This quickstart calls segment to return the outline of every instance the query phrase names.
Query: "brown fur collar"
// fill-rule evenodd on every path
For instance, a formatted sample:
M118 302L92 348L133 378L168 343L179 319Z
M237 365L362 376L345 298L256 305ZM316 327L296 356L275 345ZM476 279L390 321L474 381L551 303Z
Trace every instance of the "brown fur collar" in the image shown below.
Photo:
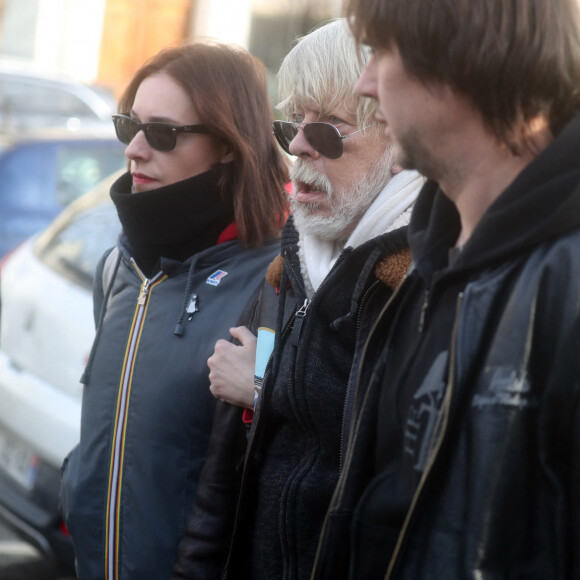
M375 268L375 274L378 279L390 288L395 289L403 279L411 263L411 254L409 248L405 248L395 253L386 257L377 264ZM267 270L265 278L269 284L276 288L280 286L284 260L282 256L278 255L270 264Z
M411 253L409 247L401 249L397 252L386 257L378 263L375 269L375 274L377 278L390 288L395 289L401 283L407 272L411 263Z

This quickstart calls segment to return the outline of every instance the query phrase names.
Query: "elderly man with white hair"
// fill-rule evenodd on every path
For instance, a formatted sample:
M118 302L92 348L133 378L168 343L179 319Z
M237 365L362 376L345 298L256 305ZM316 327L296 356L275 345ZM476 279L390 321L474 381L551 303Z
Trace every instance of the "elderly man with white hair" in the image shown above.
M293 212L283 233L280 256L269 267L261 292L245 326L230 330L237 344L219 340L209 362L212 394L229 403L219 406L209 453L175 573L178 578L227 578L260 580L309 578L314 562L317 542L338 476L347 435L357 364L368 330L410 265L406 230L414 200L424 180L417 172L401 170L392 160L390 143L374 120L375 102L355 95L355 84L369 55L364 49L358 49L343 19L322 26L301 39L283 61L279 74L280 109L288 120L274 122L274 132L282 148L295 159L291 172L293 190L290 199ZM247 439L240 415L243 406L247 424L254 413ZM241 477L238 469L243 453L245 458Z

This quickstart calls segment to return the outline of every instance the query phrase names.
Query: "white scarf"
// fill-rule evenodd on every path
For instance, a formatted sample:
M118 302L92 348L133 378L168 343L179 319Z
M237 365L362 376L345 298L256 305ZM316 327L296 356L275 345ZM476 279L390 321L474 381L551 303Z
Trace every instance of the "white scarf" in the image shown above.
M384 233L395 230L408 224L415 199L426 179L415 171L404 170L393 176L371 204L360 220L344 245L321 240L313 235L300 235L299 250L300 263L307 293L310 298L318 288L331 269L343 249L349 247L356 248L367 241Z

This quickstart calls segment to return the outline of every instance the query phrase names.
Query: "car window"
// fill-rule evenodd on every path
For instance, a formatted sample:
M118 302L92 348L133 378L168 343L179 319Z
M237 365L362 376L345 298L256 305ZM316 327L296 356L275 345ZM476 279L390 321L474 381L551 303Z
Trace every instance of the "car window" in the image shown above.
M0 79L0 106L4 114L9 116L11 113L24 114L90 117L98 118L94 111L82 100L78 96L73 94L64 87L60 88L40 85L33 82L20 81L16 79Z
M57 170L56 201L63 207L87 192L108 175L126 166L126 160L123 147L119 147L115 143L114 146L100 146L80 147L66 145L59 147L57 154Z
M56 154L56 144L48 143L43 145L37 144L23 145L8 151L0 158L0 205L12 207L25 207L37 211L49 211L53 213L57 210L55 199L55 188L54 169Z
M46 211L56 214L62 208L91 189L106 176L125 166L126 162L122 144L111 142L80 143L76 142L64 143L42 142L22 145L8 152L0 158L0 205L27 208L38 211Z
M52 269L60 273L72 281L90 290L93 284L94 274L98 261L105 251L114 245L121 227L114 205L108 201L76 214L73 219L58 231L53 237L37 254L40 260Z

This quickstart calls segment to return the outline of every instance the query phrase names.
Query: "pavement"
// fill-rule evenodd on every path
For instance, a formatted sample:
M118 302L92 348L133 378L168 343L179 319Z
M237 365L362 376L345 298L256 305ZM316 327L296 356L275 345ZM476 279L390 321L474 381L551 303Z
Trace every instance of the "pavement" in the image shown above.
M40 552L14 534L11 530L0 523L0 580L76 580L75 576L69 571L64 569L57 563L44 557Z

